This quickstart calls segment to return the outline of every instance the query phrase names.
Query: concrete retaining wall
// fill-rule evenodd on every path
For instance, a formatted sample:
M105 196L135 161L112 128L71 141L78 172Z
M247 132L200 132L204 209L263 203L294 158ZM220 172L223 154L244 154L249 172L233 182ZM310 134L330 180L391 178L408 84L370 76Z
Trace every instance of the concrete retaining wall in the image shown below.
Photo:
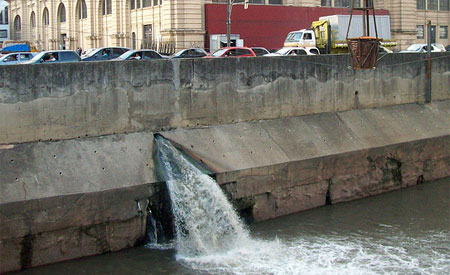
M433 102L429 104L415 104L424 100L424 62L416 62L422 55L386 55L377 70L355 71L347 69L347 56L203 60L62 64L0 68L0 273L130 247L144 239L146 220L145 208L162 192L155 176L152 156L154 131L158 132L179 145L194 158L207 164L214 172L219 183L239 209L248 214L250 219L259 221L322 205L360 198L416 184L421 182L450 176L450 71L448 58L437 54L433 67Z
M43 140L64 139L148 130L157 131L173 128L215 125L258 120L291 117L326 112L343 111L358 108L370 108L418 102L423 102L425 97L425 71L424 54L390 54L381 59L376 70L353 70L348 68L350 58L346 55L306 56L275 58L254 58L125 62L96 62L88 63L0 66L0 143L16 143ZM450 55L435 53L433 57L433 100L450 99Z

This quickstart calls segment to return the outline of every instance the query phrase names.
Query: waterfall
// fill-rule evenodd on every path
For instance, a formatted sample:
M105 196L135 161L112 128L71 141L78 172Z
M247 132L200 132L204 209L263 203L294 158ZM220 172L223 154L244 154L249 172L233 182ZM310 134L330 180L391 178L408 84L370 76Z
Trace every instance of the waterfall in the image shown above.
M169 191L175 223L177 253L182 257L196 257L224 253L249 240L249 234L220 188L212 178L205 174L189 160L167 140L160 136L155 136L157 148L157 158L160 168Z

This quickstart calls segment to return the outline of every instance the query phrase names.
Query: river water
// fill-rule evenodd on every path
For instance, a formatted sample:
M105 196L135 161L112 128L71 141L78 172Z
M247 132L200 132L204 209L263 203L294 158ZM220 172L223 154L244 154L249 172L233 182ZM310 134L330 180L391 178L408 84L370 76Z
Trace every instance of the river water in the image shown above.
M21 274L450 274L450 178L438 181L426 183L406 189L351 202L323 207L255 224L248 227L251 236L249 243L243 243L240 248L221 254L189 258L178 256L174 248L158 249L142 247L26 270Z

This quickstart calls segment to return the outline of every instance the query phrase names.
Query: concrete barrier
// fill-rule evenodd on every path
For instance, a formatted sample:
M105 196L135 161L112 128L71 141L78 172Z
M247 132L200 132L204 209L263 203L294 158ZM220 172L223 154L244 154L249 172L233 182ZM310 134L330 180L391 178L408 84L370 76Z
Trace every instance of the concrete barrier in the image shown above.
M348 56L337 56L171 61L90 63L0 67L0 273L34 266L122 249L139 243L145 236L146 208L161 203L161 185L155 177L152 157L154 132L158 132L178 145L194 158L208 165L215 174L218 182L236 205L250 220L259 221L326 204L356 199L405 187L426 181L450 176L450 72L448 56L434 54L433 77L433 103L417 105L425 100L424 63L421 55L395 54L384 57L376 70L354 71L347 68Z
M259 120L283 118L327 112L333 112L364 108L374 108L425 101L425 65L424 56L420 54L389 54L382 58L375 70L353 70L348 68L349 56L343 55L245 58L127 62L96 62L88 63L0 66L0 144L17 143L44 140L53 140L142 131L160 131L166 129L216 125ZM433 57L433 100L450 99L450 55L435 53Z

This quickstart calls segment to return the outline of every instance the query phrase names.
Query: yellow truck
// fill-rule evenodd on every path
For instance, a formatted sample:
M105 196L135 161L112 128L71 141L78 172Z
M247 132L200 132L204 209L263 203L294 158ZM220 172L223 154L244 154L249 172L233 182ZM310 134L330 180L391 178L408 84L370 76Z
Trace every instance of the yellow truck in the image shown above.
M320 50L321 54L325 54L330 53L334 54L341 53L348 53L348 48L346 40L346 36L349 19L349 15L332 15L330 16L320 17L318 21L313 21L310 29L304 29L293 31L288 34L284 43L284 47L316 47ZM376 16L377 30L378 36L381 40L381 45L388 49L397 46L396 42L390 38L390 19L388 15ZM362 24L352 23L349 32L349 38L362 36ZM354 14L352 22L361 22L363 16ZM375 36L375 30L372 23L369 36Z

